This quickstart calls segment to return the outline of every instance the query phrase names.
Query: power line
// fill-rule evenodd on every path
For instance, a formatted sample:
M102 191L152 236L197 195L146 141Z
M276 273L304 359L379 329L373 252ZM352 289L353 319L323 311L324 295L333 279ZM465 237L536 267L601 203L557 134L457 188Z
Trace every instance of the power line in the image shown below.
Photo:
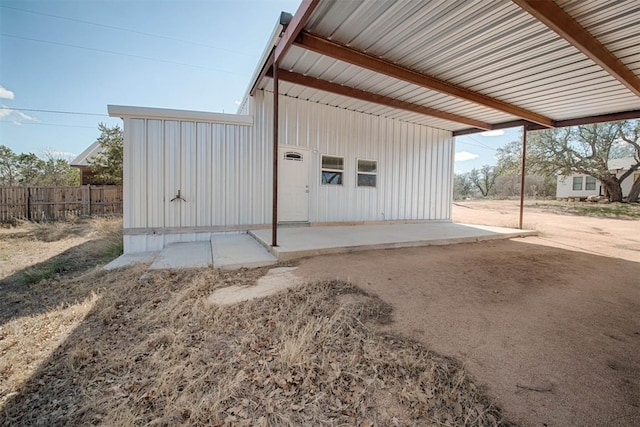
M467 145L480 148L489 149L493 151L497 151L496 150L487 146L483 145L476 144L469 142L457 140L456 143L456 145L460 144Z
M210 49L219 50L250 57L255 57L255 55L230 49L213 46L206 44L159 34L149 33L116 26L109 25L77 19L65 17L63 16L28 10L2 5L0 5L1 8L9 9L22 12L45 16L68 21L81 23L105 28L137 34L164 39L176 41L197 46L205 47Z
M8 110L23 111L31 112L54 113L59 114L80 115L95 116L106 117L110 117L109 115L105 114L82 112L63 111L55 110L29 109L27 108L17 108L2 106L0 109Z
M472 137L468 135L467 136L468 138L474 141L478 144L483 147L491 150L496 151L496 149L485 144Z
M74 45L38 39L23 37L2 33L0 33L0 36L29 41L68 47L85 50L93 51L110 54L118 55L135 58L148 60L174 64L190 67L192 67L236 75L237 73L230 71L209 67L197 65L162 59L131 54L124 53L101 49Z
M69 125L52 123L34 122L17 122L9 120L0 120L0 123L11 123L19 125L37 125L46 126L67 127L78 128L97 129L97 127L95 126L91 126Z

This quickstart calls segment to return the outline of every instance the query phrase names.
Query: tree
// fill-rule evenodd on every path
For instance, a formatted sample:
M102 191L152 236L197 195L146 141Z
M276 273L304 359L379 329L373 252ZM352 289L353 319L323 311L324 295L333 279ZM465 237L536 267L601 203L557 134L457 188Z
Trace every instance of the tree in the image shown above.
M476 169L472 169L469 173L469 179L474 186L479 190L483 197L487 197L491 192L495 184L496 180L500 173L498 169L489 165L484 165L480 170Z
M454 186L453 195L455 200L459 200L464 199L473 195L473 184L470 180L468 174L454 174Z
M16 154L6 146L0 145L0 185L5 186L52 186L75 185L79 184L79 172L76 168L71 168L67 161L63 159L55 158L52 153L46 153L47 157L45 161L33 153L26 153Z
M621 176L621 181L639 168L640 164L640 121L631 122L627 121L623 122L619 122L619 130L621 139L629 145L633 152L633 156L636 162L635 168L631 168ZM629 202L637 202L640 195L640 176L632 184L627 200Z
M123 133L121 128L117 125L111 128L101 122L98 127L101 133L97 140L102 148L99 154L89 161L91 170L95 174L96 180L104 184L122 184L123 168Z
M555 129L549 129L528 133L528 158L530 153L534 162L538 161L538 167L545 171L568 175L579 173L592 176L599 180L610 200L618 202L622 201L622 192L620 183L640 166L639 162L619 178L613 173L609 171L608 164L609 160L628 153L628 147L621 143L621 123L612 122L608 123L585 125L571 128Z
M18 175L19 176L17 155L8 147L0 144L0 184L3 186L12 186L17 185Z
M44 164L45 162L33 153L23 153L16 156L16 161L18 172L18 176L17 185L27 186L32 185L40 185L40 181L43 174Z
M49 152L44 154L46 155L46 160L42 161L42 174L38 185L55 186L59 186L80 185L80 174L79 170L70 166L67 160L55 157L52 153Z
M498 197L514 197L520 194L522 159L522 139L508 143L504 147L499 147L496 151L496 155L498 162L496 167L500 172L500 176L497 178L494 190ZM550 197L555 196L556 190L556 172L546 164L543 159L536 157L536 153L528 149L526 166L525 187L525 196L536 197Z

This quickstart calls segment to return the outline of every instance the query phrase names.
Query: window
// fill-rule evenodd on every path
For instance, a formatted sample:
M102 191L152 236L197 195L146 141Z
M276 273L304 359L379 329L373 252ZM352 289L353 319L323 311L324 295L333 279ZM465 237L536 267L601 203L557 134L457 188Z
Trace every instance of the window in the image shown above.
M303 161L303 156L301 153L295 152L286 152L284 155L284 159L286 160L299 161Z
M377 161L369 160L363 160L357 159L357 187L376 187L377 171Z
M596 180L595 178L591 176L587 176L586 179L585 186L585 190L595 190L596 188Z
M342 185L343 181L344 161L343 157L328 156L322 155L321 174L321 183L328 185Z
M581 177L573 177L573 191L581 191L582 189L582 187L583 177L579 176Z

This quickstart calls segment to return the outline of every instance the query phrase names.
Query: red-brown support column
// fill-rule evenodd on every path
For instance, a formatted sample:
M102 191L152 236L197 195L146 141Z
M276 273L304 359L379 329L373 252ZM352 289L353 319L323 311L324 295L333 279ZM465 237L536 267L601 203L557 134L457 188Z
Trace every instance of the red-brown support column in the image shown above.
M523 135L522 158L521 178L520 199L519 224L519 229L523 229L523 208L524 204L525 184L525 172L526 158L527 136L527 125L523 125Z
M273 187L272 191L273 195L272 204L272 247L277 247L277 232L278 186L278 104L278 96L279 92L277 64L274 63L273 70L273 94L274 98L273 103L273 180Z

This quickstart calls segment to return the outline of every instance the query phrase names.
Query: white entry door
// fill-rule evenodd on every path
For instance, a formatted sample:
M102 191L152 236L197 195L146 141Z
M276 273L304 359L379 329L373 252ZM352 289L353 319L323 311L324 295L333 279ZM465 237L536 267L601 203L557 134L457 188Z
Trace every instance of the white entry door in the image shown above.
M296 147L279 146L279 152L278 167L279 171L278 178L278 218L279 222L305 222L309 220L309 150Z

